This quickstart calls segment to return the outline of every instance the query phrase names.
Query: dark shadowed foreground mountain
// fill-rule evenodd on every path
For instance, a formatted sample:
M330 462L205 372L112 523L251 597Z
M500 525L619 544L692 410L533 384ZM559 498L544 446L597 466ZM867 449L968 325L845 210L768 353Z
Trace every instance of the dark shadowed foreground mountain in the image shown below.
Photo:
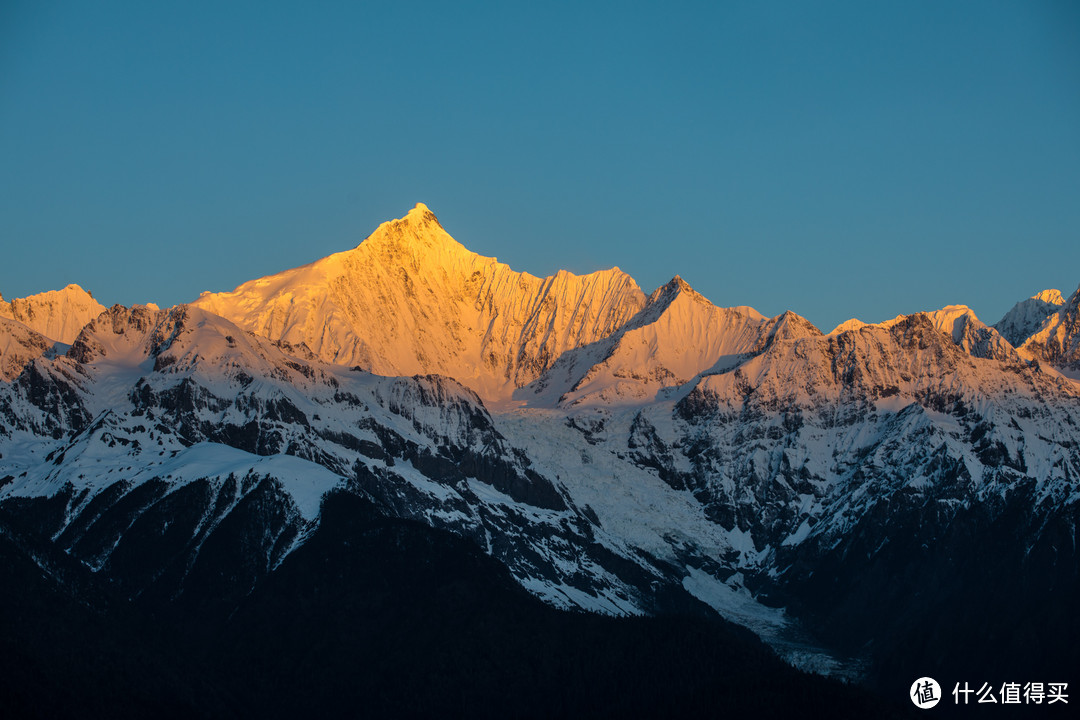
M551 609L522 590L500 565L467 541L417 523L384 517L367 501L343 490L326 497L319 529L247 598L227 613L210 585L184 603L125 601L81 567L15 529L7 516L0 532L5 626L0 663L5 710L19 717L292 717L298 715L500 717L613 716L714 716L718 707L743 717L788 717L799 712L832 717L902 716L865 691L792 669L749 632L722 621L687 599L684 611L657 618L617 618Z

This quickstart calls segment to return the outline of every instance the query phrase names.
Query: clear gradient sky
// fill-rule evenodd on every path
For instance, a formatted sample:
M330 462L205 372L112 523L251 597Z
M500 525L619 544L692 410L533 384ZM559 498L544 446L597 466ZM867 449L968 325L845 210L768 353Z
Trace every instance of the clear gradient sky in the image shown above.
M0 4L0 290L7 299L78 282L105 304L147 302L170 306L354 246L379 224L424 201L466 247L537 275L620 266L648 291L679 274L718 305L752 305L769 316L792 308L826 331L851 315L870 321L965 302L992 323L1016 301L1048 286L1070 293L1080 284L1080 3L1069 0L850 2L276 2L6 1Z

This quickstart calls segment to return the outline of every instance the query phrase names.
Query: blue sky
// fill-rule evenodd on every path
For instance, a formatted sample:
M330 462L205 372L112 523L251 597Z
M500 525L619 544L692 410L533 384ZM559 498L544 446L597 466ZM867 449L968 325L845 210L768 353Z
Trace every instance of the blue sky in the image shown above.
M1050 286L1069 294L1080 284L1080 4L1066 0L931 2L488 3L64 2L9 1L0 6L0 288L7 299L78 282L103 302L174 304L354 246L377 225L424 201L466 247L540 276L562 268L582 273L618 264L648 291L678 273L718 305L752 305L770 316L792 308L825 330L853 315L869 321L966 302L992 323L1015 301Z

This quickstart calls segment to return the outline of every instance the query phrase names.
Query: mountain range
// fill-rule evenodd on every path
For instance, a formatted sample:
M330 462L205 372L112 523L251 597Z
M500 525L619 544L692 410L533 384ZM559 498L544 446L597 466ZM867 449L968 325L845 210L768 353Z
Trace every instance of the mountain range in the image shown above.
M563 271L542 279L467 251L424 205L382 225L355 248L168 309L147 305L103 307L77 286L0 304L0 546L27 597L6 600L32 622L41 595L77 625L121 640L116 663L128 674L153 666L170 679L130 708L141 713L159 697L183 697L194 714L274 713L295 700L269 679L287 670L274 653L303 656L305 683L343 698L339 665L352 652L327 636L326 617L403 665L397 675L369 655L353 661L420 702L432 700L405 681L409 664L465 639L417 618L466 623L471 637L493 637L507 666L542 662L524 646L547 634L624 679L619 688L596 678L578 687L562 665L539 677L578 698L565 707L534 705L543 716L629 693L660 670L619 643L673 657L689 642L695 659L672 683L694 709L730 700L730 688L701 695L715 651L686 638L715 637L731 657L753 657L758 677L793 684L792 705L746 711L763 717L809 702L900 704L914 678L930 674L942 681L1056 681L1080 664L1076 643L1080 571L1080 295L1048 290L1022 301L991 327L962 304L870 325L853 319L826 334L792 311L768 319L750 307L718 308L678 277L648 294L618 268L580 276ZM513 677L475 687L474 659L495 651L469 646L461 669L431 668L455 714L496 714L514 704L491 688ZM208 659L186 638L233 637L235 649L212 678L198 671ZM59 665L9 626L4 647L44 669ZM407 655L379 627L379 616L409 626ZM174 629L148 644L134 619ZM267 621L284 628L278 648L256 630ZM863 692L791 670L789 665L865 687ZM375 618L358 625L352 610Z

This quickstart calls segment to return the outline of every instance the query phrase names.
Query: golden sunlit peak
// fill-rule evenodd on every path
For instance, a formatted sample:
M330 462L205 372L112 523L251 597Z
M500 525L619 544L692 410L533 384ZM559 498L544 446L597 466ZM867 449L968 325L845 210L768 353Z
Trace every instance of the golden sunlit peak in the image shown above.
M420 246L429 247L437 240L440 244L448 240L456 245L443 228L436 217L424 203L418 203L402 217L382 223L363 241L356 247L377 245L392 248L396 248Z
M382 224L386 226L393 226L401 224L415 228L417 230L423 229L432 224L438 228L443 229L437 218L424 203L418 202L404 217Z
M438 222L436 217L424 203L418 202L407 214L403 220L422 223L428 221Z
M1039 300L1050 304L1061 305L1065 304L1064 298L1060 291L1056 289L1047 289L1033 295L1031 299Z

